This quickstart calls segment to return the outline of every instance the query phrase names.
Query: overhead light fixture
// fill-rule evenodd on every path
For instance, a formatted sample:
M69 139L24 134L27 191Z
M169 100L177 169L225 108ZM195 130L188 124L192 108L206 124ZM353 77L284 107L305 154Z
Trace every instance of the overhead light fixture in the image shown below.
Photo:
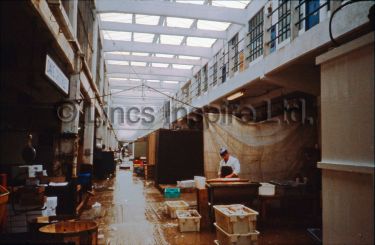
M241 92L238 92L227 97L227 100L232 101L230 100L234 100L244 95L244 93L240 91Z

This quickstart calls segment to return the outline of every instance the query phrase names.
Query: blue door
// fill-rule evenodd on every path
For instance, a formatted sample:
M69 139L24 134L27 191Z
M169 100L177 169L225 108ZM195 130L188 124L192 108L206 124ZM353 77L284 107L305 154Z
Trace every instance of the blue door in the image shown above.
M307 0L305 5L306 7L306 12L305 12L307 17L306 20L306 30L308 30L314 26L319 23L319 10L318 10L320 5L319 2L319 0Z

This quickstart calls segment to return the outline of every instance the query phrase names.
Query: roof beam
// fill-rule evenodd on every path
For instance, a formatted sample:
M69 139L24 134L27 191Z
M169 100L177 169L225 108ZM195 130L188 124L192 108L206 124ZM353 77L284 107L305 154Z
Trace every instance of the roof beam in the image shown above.
M159 1L124 1L104 0L96 1L96 9L98 13L129 13L151 15L165 16L185 18L207 20L223 22L227 22L244 25L248 20L244 18L246 13L246 11L242 9L238 9L205 5L201 5L171 2Z
M184 36L197 37L207 38L222 39L226 39L226 33L227 32L223 31L203 30L199 29L181 28L156 25L157 26L151 25L137 24L121 23L117 22L101 21L101 30L118 31L134 32L145 33L159 34L172 35Z
M138 42L124 41L116 41L106 39L108 40L104 40L103 49L104 52L118 51L137 52L161 53L166 54L179 55L194 56L208 58L212 56L211 52L211 48L196 47L190 46L171 45L165 44L159 44Z
M165 68L153 67L141 67L137 66L117 65L113 65L107 64L107 72L110 73L116 73L137 74L159 75L170 76L183 77L187 78L192 77L192 70L178 69Z
M121 72L113 72L111 73L107 71L106 76L108 78L115 78L134 79L154 80L158 80L175 81L185 82L188 80L184 77L176 76L160 75L140 74L128 74Z
M160 63L173 64L179 64L188 65L201 66L203 65L208 61L187 59L171 58L159 57L149 56L145 56L127 55L115 54L105 53L103 57L107 60L126 61L148 62Z
M175 93L177 89L178 88L164 88L159 85L157 86L147 85L163 93L167 92L171 92ZM115 89L122 90L129 89L133 87L135 87L134 86L123 84L125 85L110 85L110 89ZM142 89L143 88L136 88L131 91L138 91ZM148 89L147 87L146 89Z

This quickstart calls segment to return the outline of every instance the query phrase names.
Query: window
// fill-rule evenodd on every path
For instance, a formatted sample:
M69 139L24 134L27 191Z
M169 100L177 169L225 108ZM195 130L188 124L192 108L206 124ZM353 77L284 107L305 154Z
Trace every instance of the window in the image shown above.
M273 25L270 30L271 39L270 44L270 51L271 53L275 51L276 49L276 29L275 25Z
M291 4L290 0L279 0L278 15L279 20L278 21L278 43L282 42L290 37L291 30L290 26L291 20Z
M218 65L216 61L213 65L213 79L212 86L215 86L217 83L217 71Z
M199 96L201 93L201 73L200 71L195 75L196 85L196 96Z
M203 78L203 92L207 91L208 87L208 79L207 68L207 64L204 66L203 67L201 71Z
M305 8L306 18L305 20L306 30L308 30L314 26L319 23L319 13L320 5L319 0L307 0L305 4Z
M235 73L238 69L238 58L239 54L238 49L238 33L230 40L229 45L229 51L230 57L233 62L233 66L232 69Z
M101 66L100 68L101 62L101 56L102 46L101 42L100 35L98 35L97 46L97 58L96 63L97 61L96 68L96 84L98 89L100 89L100 83L101 79L100 74Z
M263 15L263 10L262 8L249 22L249 34L248 32L249 40L250 41L248 47L250 52L249 53L249 60L252 61L263 54L263 19L264 13ZM271 36L271 41L272 39L272 34Z

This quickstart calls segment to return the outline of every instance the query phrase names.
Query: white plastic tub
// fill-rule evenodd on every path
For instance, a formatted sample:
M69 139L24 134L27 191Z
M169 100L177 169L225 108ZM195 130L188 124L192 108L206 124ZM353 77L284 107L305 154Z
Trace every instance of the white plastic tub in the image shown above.
M195 210L177 210L176 213L179 223L179 226L180 232L189 232L200 231L200 221L201 217L199 213Z
M221 227L224 231L230 234L247 234L256 230L256 217L259 213L243 205L239 204L235 204L231 205L214 205L216 224Z
M219 226L215 223L214 224L216 228L217 239L216 244L225 245L257 245L258 243L258 235L261 234L257 231L255 231L245 234L230 234L226 232Z
M177 218L176 211L179 210L188 210L189 208L189 204L184 201L167 201L165 202L167 209L167 211L170 217L173 218Z
M262 182L260 187L259 188L259 195L264 196L274 196L275 194L275 185L268 183Z
M206 178L201 176L194 176L195 186L195 187L199 189L203 189L207 188L205 186L206 182Z

